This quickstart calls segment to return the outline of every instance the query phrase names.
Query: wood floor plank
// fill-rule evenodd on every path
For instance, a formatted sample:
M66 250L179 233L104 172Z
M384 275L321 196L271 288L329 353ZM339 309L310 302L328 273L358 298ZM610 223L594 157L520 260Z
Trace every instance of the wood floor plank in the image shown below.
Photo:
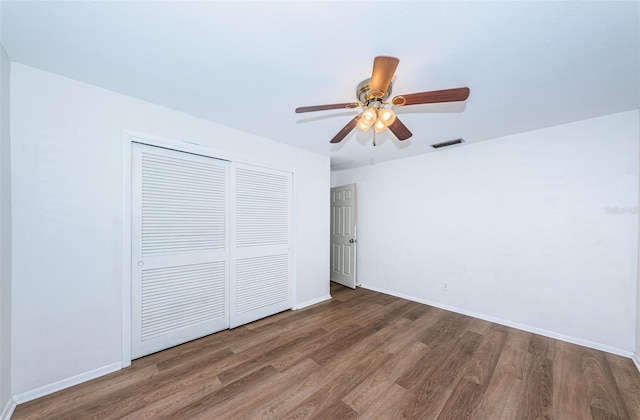
M193 419L197 416L206 415L206 411L213 407L217 408L222 404L231 400L235 397L239 397L243 393L260 386L265 386L266 382L271 377L275 376L277 372L272 366L266 366L245 376L240 379L217 390L183 407L172 414L169 418L182 419Z
M510 327L501 324L493 323L492 323L489 329L492 331L505 333L506 335L510 329Z
M387 342L398 333L398 326L407 321L399 320L388 325L375 333L367 337L357 344L347 348L341 353L336 353L323 367L322 371L310 376L301 384L295 384L284 393L282 397L277 399L263 411L259 413L259 418L277 418L293 406L299 406L317 390L329 383L338 381L345 371L349 371L357 361L370 365L374 370L378 368L377 359L382 355L388 358L389 354L380 345ZM323 408L307 401L308 408L312 413ZM304 407L297 411L303 414L307 412Z
M428 345L434 346L446 341L460 337L466 330L471 321L471 318L463 315L450 312L448 312L434 325L428 329L420 339L420 341Z
M430 312L433 312L435 308L415 302L409 301L408 300L407 305L409 310L402 316L412 321L414 321Z
M394 296L376 292L373 292L373 294L369 299L369 301L373 302L378 303L384 306L398 301L398 298Z
M462 375L465 367L481 341L481 335L467 331L461 338L455 341L451 340L431 350L428 354L432 354L437 361L431 362L431 369L425 369L418 377L411 375L412 382L408 381L406 376L399 379L397 383L415 394L416 398L404 412L407 417L414 417L418 418L435 416L440 412Z
M384 394L380 395L377 399L369 404L359 418L364 419L374 419L387 420L403 418L403 412L415 398L415 395L396 384L391 384Z
M231 343L244 337L252 335L252 332L246 328L241 327L234 330L226 330L177 346L146 356L135 361L135 365L141 364L150 365L156 365L160 371L170 369L185 363L192 363L194 358L205 357L210 353L226 347Z
M418 396L420 392L425 393L424 389L434 385L435 384L450 388L457 382L458 376L461 376L464 368L473 355L481 340L482 336L475 333L467 332L457 341L450 341L435 347L430 346L430 350L421 361L423 365L422 369L415 369L402 377L398 379L397 383L407 389L413 391ZM431 360L430 364L427 360Z
M289 349L270 362L271 365L279 371L286 371L296 364L305 359L311 354L326 346L330 346L332 342L338 341L341 337L345 337L358 329L358 327L354 325L349 325L341 329L327 334L319 339L308 342L297 348Z
M402 413L402 417L412 419L416 418L423 419L436 419L442 410L452 392L452 389L442 385L432 384L429 386L418 390L416 397L407 404Z
M463 379L459 381L449 397L445 405L439 414L438 419L447 420L461 420L470 419L473 412L479 404L486 387L473 381Z
M379 369L372 373L364 380L348 393L342 400L356 411L360 413L365 413L378 401L385 396L388 390L395 387L394 381L395 381L409 370L414 368L419 359L423 357L429 348L421 342L415 342L397 354L392 354L389 358Z
M483 335L487 333L487 331L491 328L492 324L491 322L476 318L473 318L470 322L468 327L467 330L479 334Z
M233 382L248 373L259 369L272 362L284 352L290 354L304 344L310 342L321 340L327 333L322 329L315 327L308 327L297 330L290 330L281 336L277 337L273 337L267 341L260 339L256 340L257 344L246 349L239 353L233 353L229 356L218 361L210 366L209 368L224 384ZM348 331L354 331L357 328L353 328Z
M382 320L388 323L396 320L400 318L405 314L407 309L406 307L408 302L396 299L396 300L385 305L381 305L372 311L359 314L355 321L360 325L364 326L376 320Z
M623 398L619 390L612 371L606 358L603 352L596 350L585 348L581 349L582 355L582 366L584 377L586 381L586 391L590 406L597 409L597 412L603 411L624 419L631 418Z
M515 418L515 412L512 410L513 417L507 417L507 411L508 397L513 389L519 385L516 378L509 374L495 372L487 386L478 405L473 410L471 417L478 419L492 419Z
M227 348L228 343L232 341L232 336L225 331L222 333L217 333L224 335L220 340L203 340L202 345L198 345L200 340L196 340L164 351L147 356L138 360L144 363L153 362L160 372L162 372L173 369L180 369L185 365L198 363L204 359L208 359L212 353L218 352L221 349ZM239 338L251 333L246 329L242 328L237 331ZM214 333L212 336L218 335ZM210 336L204 338L209 339Z
M232 330L227 330L135 360L128 368L18 406L14 412L13 419L206 419L262 419L305 418L323 419L470 418L484 420L547 418L575 420L590 419L640 419L640 373L629 359L609 354L365 289L354 290L332 283L330 288L333 298L298 311L287 311Z
M508 342L508 336L503 347L495 370L508 374L518 379L523 379L531 355L525 346L519 346L507 344Z
M466 366L463 377L480 385L484 385L488 383L492 376L503 348L506 334L503 332L490 330L483 337L478 348L474 353L471 359Z
M553 407L554 417L559 419L588 418L591 416L591 412L587 396L582 377L581 355L574 352L568 351L563 347L558 347L554 358L553 371Z
M339 311L332 312L324 316L322 320L323 329L331 332L342 327L346 323L357 325L359 325L357 320L364 318L367 312L371 312L382 306L377 304L368 305L366 300L362 300L356 305L351 305L347 302L344 303L344 307Z
M370 290L364 289L360 289L357 296L350 296L345 300L346 306L350 307L354 307L369 302L376 305L380 304L374 300L378 293Z
M356 412L350 407L341 401L334 401L334 402L315 415L314 418L323 419L337 419L344 420L355 419L359 417L358 413ZM296 419L299 417L292 417Z
M511 346L515 348L520 348L528 350L529 341L532 334L525 331L513 328L509 328L506 334L505 346Z
M347 331L340 332L340 330L323 338L309 343L302 346L298 349L289 350L271 362L272 366L280 371L286 370L299 361L309 357L317 351L329 345L328 341L339 340L338 333L346 335L351 333ZM365 352L377 347L382 343L389 342L391 337L396 335L408 321L400 319L390 323L390 324L368 336L358 343L358 345L350 349L342 354L338 353L333 354L329 359L347 358L356 351ZM347 326L350 331L357 331L359 327L354 325Z
M286 414L284 418L293 419L300 419L317 417L331 405L333 401L341 400L342 396L349 392L355 385L364 379L372 369L377 369L390 355L381 351L374 351L366 357L359 363L342 371L332 380L313 393L292 410Z
M152 398L148 401L144 398L145 404L139 410L126 414L115 410L111 412L113 418L125 420L141 420L150 419L169 418L177 411L198 401L222 387L222 383L218 380L212 380L208 379L195 383L161 399ZM78 418L90 418L83 415Z
M454 349L456 344L453 340L436 346L427 346L421 342L426 348L422 356L417 362L414 368L406 371L394 381L399 385L408 390L416 390L426 378L431 377L445 362Z
M302 383L306 378L313 374L316 374L322 368L310 359L305 359L289 369L283 372L278 373L277 380L269 384L269 392L248 395L244 394L242 402L235 407L225 412L223 417L230 418L244 418L251 419L266 418L260 414L265 412L267 407L269 407L278 396L285 395L288 389L294 384Z
M387 357L387 353L383 351L379 351L363 353L361 348L351 348L340 357L337 357L322 367L321 371L315 372L307 377L302 381L293 383L283 392L277 396L265 407L258 414L258 418L277 418L291 411L302 403L313 394L327 385L332 382L339 382L339 378L346 372L358 372L358 370L352 371L355 364L360 370L365 366L378 367L378 359Z
M282 318L278 321L265 325L259 328L251 329L253 334L246 336L244 339L236 340L232 343L227 346L235 353L243 352L249 348L261 345L263 343L270 342L274 340L287 340L282 336L291 335L296 335L301 330L305 330L309 331L318 329L317 324L323 315L321 313L312 315L306 314L294 322L290 322L289 318Z
M278 341L280 345L274 347L266 348L258 354L232 369L225 370L217 375L218 379L224 384L233 382L251 372L259 369L269 364L279 357L282 353L292 351L303 346L305 344L318 340L327 335L327 332L319 328L312 331L298 331L288 337Z
M640 419L640 376L636 367L630 359L611 354L605 354L608 361L617 384L630 415L632 419Z
M600 407L591 406L591 416L593 420L622 420L624 419L606 410L599 408Z
M528 351L532 354L536 356L544 357L550 360L553 359L556 348L554 344L554 340L550 338L535 334L532 334L530 338L528 347Z
M257 415L275 395L285 391L291 382L297 382L302 380L309 375L318 371L321 367L310 359L307 359L297 364L287 371L283 372L278 372L273 376L272 380L265 381L254 388L254 391L250 393L244 392L226 400L222 404L210 405L194 418L212 419L235 418L259 418Z
M360 340L369 336L382 328L386 325L383 321L379 321L364 328L355 326L346 334L341 335L333 341L315 351L308 356L318 364L322 365L333 359L336 355L355 344Z
M496 419L505 420L509 420L518 418L517 415L520 406L522 402L521 398L523 394L522 393L524 386L524 379L516 379L511 388L508 392L508 395L500 397L505 400L504 403L502 413L500 417L496 417ZM492 418L491 416L486 418Z
M398 331L395 339L384 344L384 350L390 353L396 353L400 351L410 343L418 341L420 337L424 335L427 330L438 322L445 313L445 311L429 311L418 318L414 321L405 324L405 327Z
M544 356L546 352L532 353L532 358L528 364L528 368L524 378L524 386L521 395L521 399L518 410L518 418L552 419L553 413L553 375L552 364L550 360Z

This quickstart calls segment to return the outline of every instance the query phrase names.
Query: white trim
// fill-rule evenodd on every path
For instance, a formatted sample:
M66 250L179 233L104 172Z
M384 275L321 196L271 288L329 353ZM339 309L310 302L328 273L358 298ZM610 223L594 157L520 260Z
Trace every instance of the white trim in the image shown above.
M9 398L9 401L0 415L0 420L10 420L11 417L15 409L17 404L13 398Z
M131 316L131 254L132 250L131 245L131 231L132 227L131 204L131 197L132 139L131 135L125 130L123 134L123 182L122 186L123 190L122 225L122 331L122 342L121 353L122 367L127 367L131 365L132 355Z
M291 298L290 296L291 309L294 309L298 307L298 277L297 272L298 266L297 262L298 230L298 186L297 173L292 171L291 176L291 195L289 211L290 209L290 236L289 240L290 254L290 288Z
M53 383L36 388L32 390L14 395L13 398L16 404L21 404L53 393L79 384L99 377L119 370L123 367L119 361L102 367L67 378Z
M324 301L332 299L331 295L327 295L319 298L314 299L304 302L300 304L296 307L293 308L297 310L320 303Z
M381 288L375 287L364 284L360 287L367 289L394 296L450 311L495 323L522 330L567 342L622 356L629 357L633 356L632 352L603 344L542 329L523 324L518 323L487 315L465 310L444 304L399 293Z
M634 354L631 358L639 372L640 372L640 354Z

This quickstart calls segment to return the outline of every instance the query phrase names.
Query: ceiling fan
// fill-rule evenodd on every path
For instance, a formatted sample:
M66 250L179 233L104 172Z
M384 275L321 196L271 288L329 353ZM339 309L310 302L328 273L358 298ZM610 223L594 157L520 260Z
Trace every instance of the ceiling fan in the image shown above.
M357 115L344 126L329 142L334 143L339 143L356 127L366 132L373 126L376 133L389 129L400 141L410 138L412 134L406 126L400 121L391 107L398 107L411 105L463 101L468 98L470 91L468 87L450 89L407 94L395 96L390 102L384 102L391 96L392 88L391 81L399 62L398 58L386 56L379 56L374 59L372 77L361 82L356 89L357 102L342 103L302 107L296 108L295 112L300 113L339 109L363 108L363 112Z

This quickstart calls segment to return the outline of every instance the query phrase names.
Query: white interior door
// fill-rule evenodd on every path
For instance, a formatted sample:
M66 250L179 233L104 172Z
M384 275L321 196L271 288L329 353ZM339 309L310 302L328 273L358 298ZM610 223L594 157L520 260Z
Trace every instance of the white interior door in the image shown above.
M231 224L231 270L230 283L231 303L230 324L231 328L292 308L291 238L292 224L291 196L292 180L291 173L241 164L231 163L232 186L231 211L234 220Z
M330 280L351 288L356 288L356 184L344 185L346 186L335 187L331 189L331 265Z
M132 359L228 328L229 324L228 259L228 162L151 146L134 143L132 150Z

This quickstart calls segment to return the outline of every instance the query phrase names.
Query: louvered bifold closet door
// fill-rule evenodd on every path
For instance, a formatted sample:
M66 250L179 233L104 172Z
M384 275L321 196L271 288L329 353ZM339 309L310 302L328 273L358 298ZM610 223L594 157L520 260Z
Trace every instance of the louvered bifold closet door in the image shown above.
M136 358L228 328L229 324L228 261L228 162L182 152L134 143L132 151L132 357Z
M232 185L231 211L235 222L231 226L231 279L230 327L234 327L292 308L291 271L291 250L292 210L291 202L292 174L287 172L231 163Z

